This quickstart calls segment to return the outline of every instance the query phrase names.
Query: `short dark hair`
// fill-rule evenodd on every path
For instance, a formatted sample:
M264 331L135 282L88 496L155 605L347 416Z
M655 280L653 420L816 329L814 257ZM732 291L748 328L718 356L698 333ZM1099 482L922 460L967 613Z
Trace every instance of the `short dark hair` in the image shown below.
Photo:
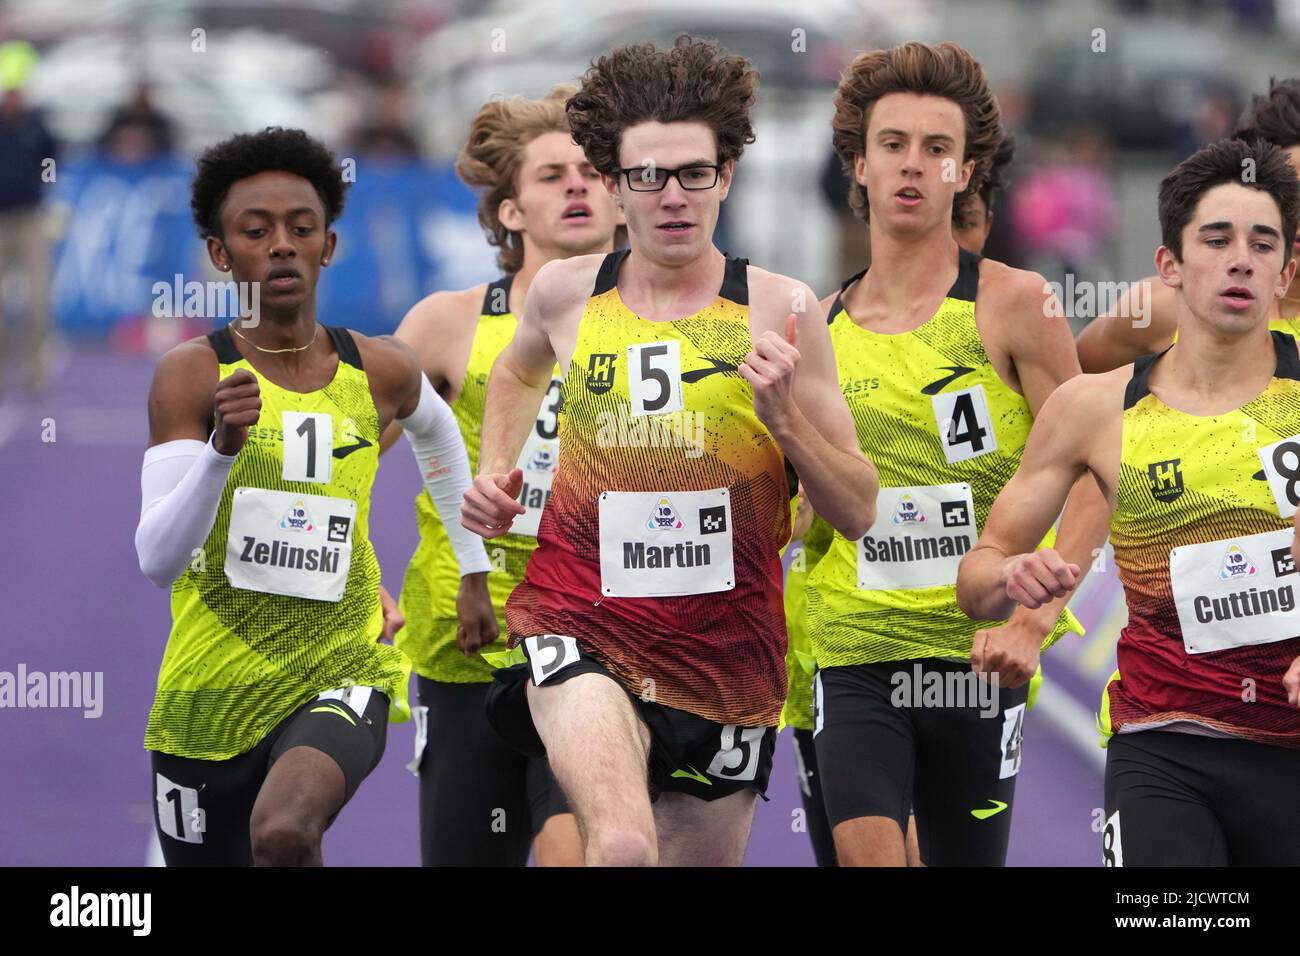
M192 184L191 210L201 238L221 235L220 211L231 187L237 181L268 171L283 171L300 176L311 182L323 204L327 227L341 216L349 183L344 182L334 154L320 142L301 130L269 127L257 133L235 135L208 148L198 157L196 174Z
M619 148L624 130L642 122L700 122L710 126L717 144L719 164L739 158L745 146L755 141L750 115L756 96L759 74L745 58L727 53L714 41L680 35L668 50L659 50L651 42L621 46L594 61L582 80L578 92L565 104L572 135L593 166L601 173L613 176L620 167Z
M1285 261L1289 261L1300 215L1300 183L1281 148L1262 139L1251 142L1235 138L1220 140L1203 148L1181 163L1161 181L1159 189L1159 214L1163 245L1169 248L1180 263L1183 257L1182 232L1190 220L1197 204L1207 191L1222 184L1235 183L1269 193L1275 201L1281 214Z
M1007 133L992 157L988 176L978 193L984 204L986 216L992 212L996 200L1006 191L1010 184L1009 168L1014 158L1015 144L1014 135ZM970 203L962 204L954 202L953 218L957 228L967 228L983 224L970 221Z
M1267 94L1253 96L1250 104L1239 120L1234 136L1250 141L1258 138L1284 149L1300 144L1300 79L1293 78L1272 83Z

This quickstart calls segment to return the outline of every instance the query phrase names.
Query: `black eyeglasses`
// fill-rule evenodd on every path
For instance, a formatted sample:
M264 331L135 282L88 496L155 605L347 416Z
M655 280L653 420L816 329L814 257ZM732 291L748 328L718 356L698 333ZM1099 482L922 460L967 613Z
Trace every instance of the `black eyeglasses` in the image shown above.
M621 169L617 171L625 175L629 188L634 191L654 192L664 190L670 178L676 178L680 186L685 190L705 190L713 188L717 183L722 165L695 164L674 169L665 168L652 165Z

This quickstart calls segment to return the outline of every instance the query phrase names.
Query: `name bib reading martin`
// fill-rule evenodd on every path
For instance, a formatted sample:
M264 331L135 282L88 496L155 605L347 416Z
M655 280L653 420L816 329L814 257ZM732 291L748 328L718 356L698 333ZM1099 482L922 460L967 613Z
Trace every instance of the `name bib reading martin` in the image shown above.
M602 594L612 597L664 597L725 591L735 586L729 493L726 488L692 492L604 492L599 496L598 509Z
M958 566L963 555L973 547L978 537L971 487L966 482L932 486L881 488L878 495L876 521L866 535L857 542L858 588L868 590L911 589L955 584Z
M357 503L350 499L240 487L234 491L225 561L225 574L232 587L285 596L336 602L344 595L349 571Z

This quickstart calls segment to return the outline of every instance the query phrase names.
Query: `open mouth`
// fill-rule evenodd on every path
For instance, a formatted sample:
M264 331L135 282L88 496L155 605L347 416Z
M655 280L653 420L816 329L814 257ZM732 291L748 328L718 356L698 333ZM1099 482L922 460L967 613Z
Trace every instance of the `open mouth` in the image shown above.
M682 221L673 221L661 224L658 228L671 233L680 233L689 230L693 224Z
M286 290L294 288L301 282L301 274L295 269L283 267L270 270L267 274L265 284L275 290Z
M1244 307L1254 301L1255 297L1249 290L1243 287L1231 287L1222 293L1222 298L1235 306Z
M592 213L591 209L587 204L576 203L566 207L561 219L568 220L578 220L583 221L590 220Z
M907 187L898 191L895 195L904 205L915 205L920 203L923 199L923 195L920 191L910 187Z

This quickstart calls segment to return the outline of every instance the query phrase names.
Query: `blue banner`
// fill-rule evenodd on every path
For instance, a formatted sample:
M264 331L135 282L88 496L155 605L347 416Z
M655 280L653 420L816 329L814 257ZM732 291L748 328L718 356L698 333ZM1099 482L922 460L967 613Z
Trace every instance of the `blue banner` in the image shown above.
M65 234L55 249L52 302L59 328L71 335L107 335L118 322L151 313L155 282L175 286L177 274L186 282L229 279L211 266L203 243L197 236L189 208L193 164L173 157L127 167L97 155L59 164L53 198L67 209ZM495 276L494 256L476 220L474 195L458 181L451 166L373 164L360 159L341 220L333 226L339 234L337 250L318 287L318 319L373 334L391 332L411 305L433 290L463 288Z

